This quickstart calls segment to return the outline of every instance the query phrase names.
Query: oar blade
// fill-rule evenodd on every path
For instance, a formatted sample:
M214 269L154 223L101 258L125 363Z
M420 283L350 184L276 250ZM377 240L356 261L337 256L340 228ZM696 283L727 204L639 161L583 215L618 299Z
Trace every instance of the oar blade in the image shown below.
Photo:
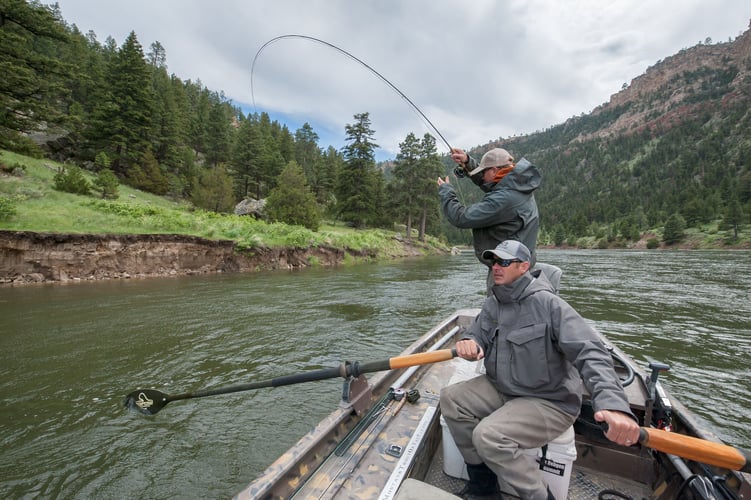
M157 413L170 401L168 395L156 390L150 389L139 389L127 395L124 401L124 406L130 410L146 415L153 415Z

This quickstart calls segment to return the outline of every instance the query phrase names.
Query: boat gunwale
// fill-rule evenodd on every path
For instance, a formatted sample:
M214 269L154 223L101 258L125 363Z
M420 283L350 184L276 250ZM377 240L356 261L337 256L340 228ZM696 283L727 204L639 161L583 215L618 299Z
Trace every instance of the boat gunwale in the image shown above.
M253 481L235 495L235 499L288 497L310 477L330 453L334 451L340 442L336 437L338 432L344 436L357 426L364 416L391 387L392 383L410 368L405 368L376 373L369 382L372 395L368 407L358 415L353 414L352 406L341 403L339 408L335 409L272 463ZM448 317L434 326L402 351L401 356L426 351L454 326L461 323L462 318L473 318L479 313L479 309L458 309ZM287 494L274 493L286 483L290 483Z
M343 406L334 411L266 469L259 477L234 498L290 498L311 478L315 476L318 469L336 448L342 439L346 438L368 412L364 411L359 415L353 415L352 408ZM604 452L631 456L632 468L639 473L633 479L645 484L651 484L653 488L662 480L662 487L675 492L676 485L665 483L665 471L661 475L655 470L649 475L649 466L640 463L645 460L662 462L656 456L673 457L671 455L644 447L632 449L621 449L609 442L590 441L577 434L577 447L596 447ZM407 355L437 347L441 333L447 339L449 330L456 326L468 327L467 318L473 319L480 309L460 309L420 337L403 351L402 355ZM719 443L724 443L706 427L701 425L694 414L662 387L665 396L670 403L676 429L680 433ZM647 380L649 373L632 358L616 346L612 345L615 352L634 372L633 385L629 390L629 404L640 414L646 410ZM373 392L368 411L385 398L395 381L403 378L410 368L378 372L370 384ZM743 472L713 467L718 474L725 474L737 492L743 495L751 492L751 475ZM684 464L684 470L692 470L699 465L674 457ZM605 475L608 471L597 466L591 469ZM588 467L585 460L580 466ZM611 345L607 339L603 337L606 344ZM342 434L337 436L337 428Z

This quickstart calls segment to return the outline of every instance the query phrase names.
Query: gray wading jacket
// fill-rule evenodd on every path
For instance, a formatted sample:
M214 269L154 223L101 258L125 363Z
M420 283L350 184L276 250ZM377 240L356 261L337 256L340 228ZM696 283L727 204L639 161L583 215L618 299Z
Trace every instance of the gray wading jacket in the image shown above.
M559 405L566 413L579 415L583 396L582 381L592 396L594 410L616 410L632 415L626 395L615 371L612 359L599 334L566 302L553 292L552 286L540 271L533 271L525 274L508 286L493 286L493 295L487 298L479 315L465 337L474 339L483 349L486 374L502 394L513 397L526 396L546 399Z
M466 207L459 201L454 187L447 183L440 186L438 191L443 212L450 223L456 227L472 229L474 250L478 259L490 268L493 263L482 259L482 252L494 248L500 243L508 239L520 240L532 253L531 267L536 263L535 250L539 225L539 215L533 192L540 186L541 178L538 168L525 159L521 159L512 170L500 182L482 189L487 192L479 202Z

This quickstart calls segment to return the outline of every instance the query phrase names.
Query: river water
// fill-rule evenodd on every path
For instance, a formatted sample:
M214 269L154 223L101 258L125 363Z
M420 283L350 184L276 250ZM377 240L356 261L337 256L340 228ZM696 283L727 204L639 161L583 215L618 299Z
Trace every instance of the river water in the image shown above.
M471 255L413 259L328 269L0 288L0 498L228 498L237 492L337 405L341 394L341 379L173 402L155 416L145 417L122 408L123 396L137 388L153 388L170 394L261 380L337 365L344 360L374 361L396 356L417 337L457 309L482 305L485 273ZM645 369L649 358L671 364L671 371L661 379L667 388L728 444L751 449L751 393L749 357L751 350L751 251L542 251L540 260L563 268L562 296Z

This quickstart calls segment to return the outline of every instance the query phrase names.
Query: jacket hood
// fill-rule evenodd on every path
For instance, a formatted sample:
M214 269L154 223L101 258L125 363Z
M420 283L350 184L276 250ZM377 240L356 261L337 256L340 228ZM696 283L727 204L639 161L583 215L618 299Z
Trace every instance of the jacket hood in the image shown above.
M542 271L537 268L524 274L511 284L507 285L494 285L492 288L492 293L499 302L503 303L518 302L529 296L542 291L555 292L554 288Z
M476 182L484 192L488 192L496 188L507 187L523 193L530 193L537 189L541 183L541 175L537 167L523 157L516 165L500 182L482 183L482 171L479 175L479 182Z

